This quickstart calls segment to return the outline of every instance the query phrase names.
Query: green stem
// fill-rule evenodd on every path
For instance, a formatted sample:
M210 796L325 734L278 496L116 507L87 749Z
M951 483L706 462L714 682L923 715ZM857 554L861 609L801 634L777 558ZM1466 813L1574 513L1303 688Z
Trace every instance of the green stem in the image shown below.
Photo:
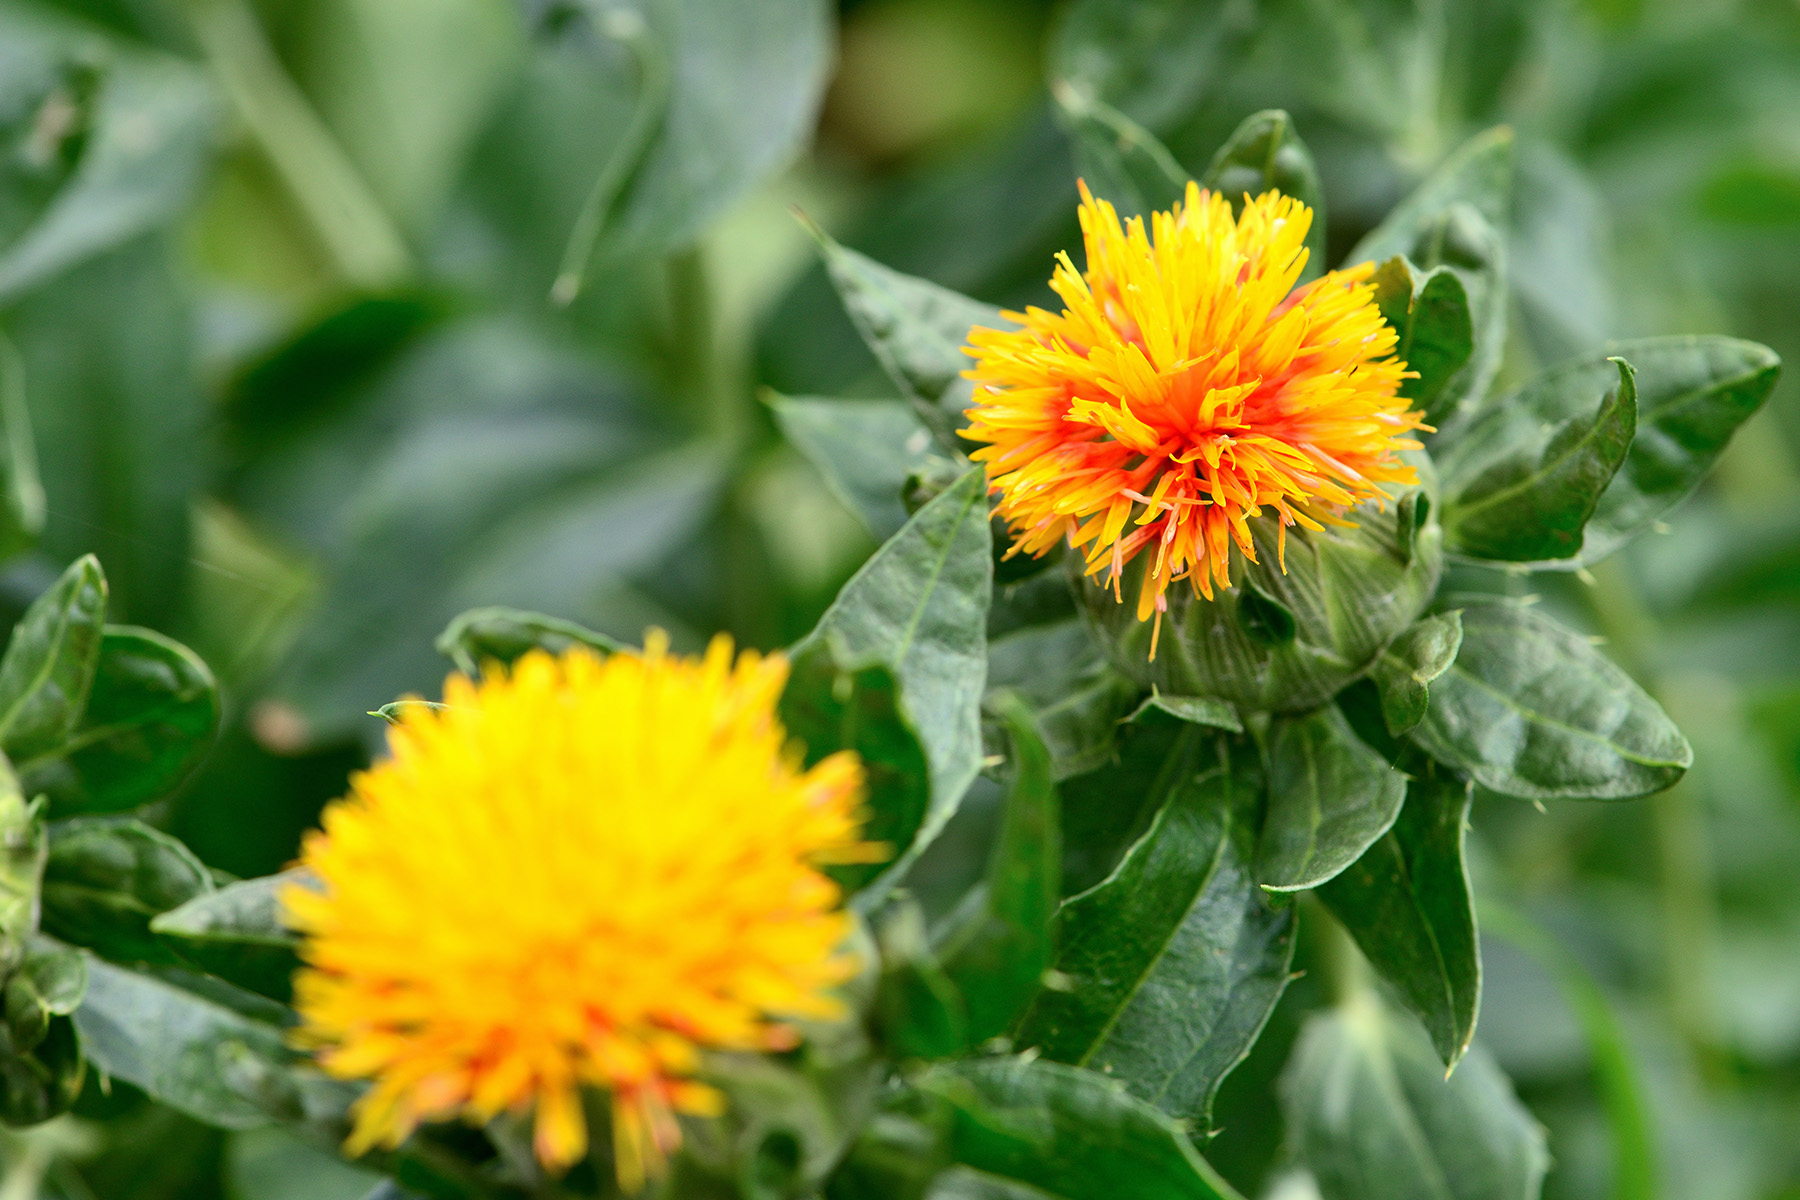
M1334 1002L1341 1008L1353 1009L1372 1004L1375 996L1372 972L1354 940L1340 922L1310 892L1300 896L1306 926L1315 931L1319 950L1318 957L1325 982Z
M247 0L185 0L194 33L230 100L326 249L343 278L354 286L376 289L393 285L412 274L411 254L392 220L278 60Z

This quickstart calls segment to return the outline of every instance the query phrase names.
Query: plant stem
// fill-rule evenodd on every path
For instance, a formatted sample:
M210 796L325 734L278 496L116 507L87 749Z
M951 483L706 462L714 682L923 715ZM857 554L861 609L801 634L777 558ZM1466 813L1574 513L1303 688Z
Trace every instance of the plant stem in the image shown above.
M1309 892L1300 898L1306 925L1317 933L1321 971L1334 1002L1341 1008L1357 1008L1371 1003L1374 996L1373 975L1360 950L1340 922Z
M384 208L279 62L247 0L184 0L194 33L230 100L324 246L344 280L357 287L375 289L391 286L412 274L411 258L406 244Z

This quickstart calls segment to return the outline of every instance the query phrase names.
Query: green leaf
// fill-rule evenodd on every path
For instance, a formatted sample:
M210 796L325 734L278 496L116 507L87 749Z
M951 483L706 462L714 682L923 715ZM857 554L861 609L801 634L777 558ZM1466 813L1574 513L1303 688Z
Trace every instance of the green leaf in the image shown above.
M44 938L34 940L29 953L15 977L29 983L36 1002L51 1016L67 1016L76 1011L86 993L88 976L87 957L74 948L56 945Z
M542 650L552 655L560 655L573 646L585 646L603 655L630 649L624 643L566 620L511 608L485 607L467 611L454 618L434 642L437 650L455 663L459 671L474 678L485 663L494 662L509 666L531 650Z
M380 718L390 725L397 725L401 723L408 708L419 707L433 711L444 711L449 707L441 703L412 699L405 699L391 702L371 711L369 715Z
M1150 711L1166 713L1182 721L1238 733L1244 732L1242 722L1233 704L1215 697L1206 697L1167 695L1154 690L1127 719L1135 722Z
M814 227L828 272L851 320L872 353L946 451L961 453L954 434L972 394L973 384L961 375L972 364L964 352L972 327L1003 328L1006 324L996 309L925 280L902 274L837 243Z
M107 582L96 558L88 554L70 566L52 588L34 601L14 630L0 664L0 747L16 763L60 750L74 734L88 702L100 654L107 599Z
M1462 408L1482 400L1499 369L1505 341L1508 296L1504 238L1497 232L1508 226L1513 185L1514 137L1511 130L1502 126L1475 137L1454 152L1349 253L1346 263L1385 262L1399 254L1426 271L1446 267L1463 286L1471 317L1474 347L1464 366L1445 383L1429 411L1446 419Z
M46 931L61 939L109 958L125 961L173 961L167 948L150 932L151 919L215 890L211 873L181 841L137 821L113 817L81 817L53 825L43 887L43 924Z
M1053 778L1061 780L1099 768L1115 755L1118 724L1136 696L1137 687L1111 667L1083 623L1076 618L1023 628L991 640L989 648L988 688L1011 690L1031 705L1038 729L1051 756Z
M1256 874L1263 887L1273 891L1296 891L1320 886L1350 866L1393 825L1406 795L1406 778L1357 737L1337 707L1328 705L1303 715L1279 718L1269 738L1268 806L1256 851Z
M1198 1155L1180 1123L1126 1092L1117 1082L1095 1073L1044 1060L992 1058L946 1064L932 1069L916 1082L919 1090L948 1104L952 1112L950 1147L953 1160L993 1175L1037 1186L1067 1200L1114 1200L1123 1196L1202 1200L1239 1200L1237 1192Z
M42 816L43 804L38 800L26 802L13 771L0 755L0 980L20 962L29 938L37 932L40 916L42 879L47 855L47 835Z
M1721 336L1654 338L1615 344L1614 354L1630 361L1636 370L1637 432L1623 463L1588 520L1579 552L1567 558L1532 564L1538 568L1575 569L1602 560L1652 524L1688 495L1720 456L1736 429L1764 404L1780 374L1780 359L1766 346ZM1609 363L1597 360L1558 371L1566 387L1591 389L1596 378L1605 378Z
M288 1131L272 1127L241 1132L231 1137L226 1155L225 1176L228 1195L269 1200L369 1200L371 1188L388 1184L375 1172L347 1162L338 1153L304 1141ZM380 1194L388 1200L412 1200L412 1195L396 1189Z
M46 498L39 472L36 447L25 390L27 383L23 359L10 339L0 332L0 561L31 545L42 532L46 515Z
M792 656L788 681L778 709L787 735L805 747L805 764L810 767L834 752L854 751L864 767L868 820L864 828L864 838L890 847L890 860L914 842L930 808L930 768L918 738L903 711L899 685L890 667L877 663L859 667L848 665L829 640L810 642ZM830 873L851 892L871 889L857 899L864 906L879 899L886 889L869 886L887 871L885 862L836 866Z
M1422 1033L1383 1010L1373 996L1364 996L1353 1006L1316 1015L1306 1024L1282 1082L1288 1130L1301 1162L1316 1177L1323 1200L1536 1200L1548 1162L1543 1132L1513 1094L1509 1081L1480 1049L1473 1050L1449 1079Z
M875 931L880 950L881 973L876 990L875 1023L880 1039L894 1058L932 1060L955 1057L969 1048L967 1008L960 993L932 954L923 911L910 893L899 892L875 917Z
M1258 885L1251 866L1254 815L1262 783L1252 768L1229 759L1207 762L1198 727L1189 727L1177 741L1171 765L1157 781L1168 795L1147 830L1106 880L1066 902L1059 916L1056 970L1064 981L1041 992L1019 1027L1018 1045L1039 1047L1046 1057L1096 1070L1176 1117L1205 1121L1220 1081L1246 1056L1287 983L1294 942L1292 906L1276 908Z
M798 659L820 642L830 646L846 661L886 666L900 682L902 711L917 734L930 764L931 800L926 820L895 868L896 874L937 835L979 770L982 756L979 707L986 671L986 612L992 584L991 534L982 473L976 469L924 507L847 582L813 631L793 651Z
M1062 80L1052 85L1059 116L1072 141L1077 174L1095 196L1112 202L1122 220L1141 216L1147 223L1151 212L1168 210L1183 197L1189 175L1155 136L1112 107Z
M993 700L1010 738L1012 775L1002 806L1001 824L984 877L958 915L953 931L938 949L945 972L964 997L968 1014L967 1040L976 1045L1007 1030L1036 993L1053 952L1052 923L1060 899L1061 847L1058 801L1052 778L1050 756L1037 732L1031 710L1020 697L1002 691Z
M297 950L300 938L285 925L279 896L285 887L310 884L312 876L298 869L275 875L237 882L198 896L153 919L148 928L181 958L207 972L253 992L286 1003L292 998L292 975L299 965Z
M1616 381L1596 398L1591 373L1578 370L1543 375L1486 408L1460 429L1439 460L1444 499L1442 518L1447 549L1478 558L1501 561L1531 561L1573 557L1581 550L1585 525L1629 452L1637 423L1637 400L1631 364L1615 357Z
M102 640L98 666L85 718L72 739L61 749L20 763L21 779L29 789L48 793L63 811L113 812L134 808L166 796L182 784L210 748L220 717L218 690L208 667L186 647L154 631L126 626L107 626Z
M1379 690L1383 721L1389 733L1397 737L1417 726L1428 710L1430 684L1450 668L1460 650L1463 634L1460 611L1425 617L1403 632L1377 658L1369 675Z
M1481 989L1481 965L1474 910L1463 850L1473 787L1430 768L1409 783L1405 806L1392 829L1351 867L1319 889L1318 897L1342 923L1377 973L1392 986L1395 995L1424 1025L1442 1062L1453 1068L1467 1050L1475 1029Z
M1313 213L1305 244L1309 253L1303 280L1322 274L1326 264L1326 219L1323 191L1312 155L1294 129L1292 119L1282 109L1259 111L1246 118L1217 152L1199 181L1201 186L1223 195L1238 210L1245 195L1254 197L1273 189L1303 202Z
M1475 338L1469 293L1458 274L1444 265L1422 273L1403 256L1396 256L1383 263L1371 280L1383 319L1397 331L1396 354L1417 377L1403 380L1399 392L1433 424L1444 416L1451 383L1473 354Z
M1437 760L1467 772L1491 790L1528 799L1576 798L1625 799L1663 790L1678 780L1692 762L1692 749L1655 700L1584 638L1519 605L1478 605L1463 610L1463 642L1455 663L1432 685L1427 716L1410 736Z
M822 475L829 489L854 513L877 539L887 540L905 524L909 515L901 495L908 478L932 462L948 460L909 402L875 400L842 400L766 394L767 400L784 435Z
M1052 80L1063 80L1108 103L1148 127L1161 129L1189 116L1222 73L1220 68L1243 23L1235 14L1237 6L1221 0L1081 0L1068 6L1049 49Z
M14 1128L39 1124L70 1110L81 1091L85 1075L85 1063L74 1023L69 1016L47 1017L33 1047L17 1053L0 1053L0 1121ZM9 998L19 990L17 980L8 990Z

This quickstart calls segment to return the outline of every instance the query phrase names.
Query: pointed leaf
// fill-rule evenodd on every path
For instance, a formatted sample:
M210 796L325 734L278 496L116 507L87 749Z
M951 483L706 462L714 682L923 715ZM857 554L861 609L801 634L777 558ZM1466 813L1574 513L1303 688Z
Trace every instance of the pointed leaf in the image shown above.
M822 642L847 662L885 665L900 682L902 708L930 763L931 799L926 821L895 867L897 873L938 834L979 770L982 757L979 708L986 672L986 612L992 585L991 532L982 473L976 469L925 506L848 581L814 630L793 651L797 659Z
M1446 548L1469 556L1500 561L1530 561L1572 557L1582 549L1585 525L1629 452L1637 423L1637 402L1632 367L1616 357L1616 380L1596 397L1590 371L1556 372L1542 376L1480 412L1456 434L1439 461L1444 501L1442 515Z
M1405 806L1393 829L1352 866L1318 890L1318 896L1353 937L1370 964L1425 1027L1441 1060L1453 1068L1467 1050L1475 1029L1480 996L1481 964L1472 899L1463 850L1473 787L1430 768L1409 784Z
M1152 212L1168 210L1183 197L1189 175L1155 136L1115 109L1065 81L1058 81L1052 88L1058 105L1058 114L1073 143L1077 175L1096 197L1112 202L1123 221L1135 216L1147 220Z
M1053 777L1059 781L1100 767L1114 757L1119 722L1135 697L1138 688L1111 666L1082 621L1072 619L1022 628L990 642L988 688L1010 688L1030 704L1051 759Z
M1388 259L1372 277L1376 301L1385 321L1397 331L1396 354L1417 377L1403 380L1399 393L1425 414L1428 424L1444 416L1449 386L1473 354L1475 337L1469 295L1459 275L1443 265L1426 272L1418 271L1403 255Z
M32 544L44 528L46 497L40 476L37 449L27 401L24 360L10 339L0 332L0 558L6 558Z
M955 1161L991 1174L1041 1187L1069 1200L1115 1200L1123 1196L1195 1200L1239 1200L1238 1193L1200 1157L1178 1122L1130 1095L1114 1081L1097 1074L1053 1062L1016 1058L992 1058L951 1063L934 1068L919 1080L919 1089L948 1103L952 1110L951 1151Z
M43 926L47 933L106 957L126 961L174 961L168 951L149 930L152 919L214 889L211 875L203 863L179 840L135 820L107 817L85 817L59 823L52 828L43 886Z
M1273 189L1301 201L1312 210L1312 221L1305 242L1309 254L1303 280L1322 274L1326 264L1326 217L1323 192L1311 153L1295 131L1291 116L1279 109L1255 113L1245 119L1216 154L1200 180L1201 186L1220 194L1238 210L1245 196L1255 197Z
M1392 826L1406 794L1406 778L1357 737L1336 706L1326 706L1301 716L1280 718L1272 731L1269 752L1269 801L1256 851L1256 874L1263 887L1273 891L1293 891L1320 886L1353 863Z
M1239 733L1243 732L1243 725L1235 708L1230 702L1214 697L1205 697L1170 695L1153 690L1152 694L1141 703L1127 720L1137 721L1150 711L1159 711L1186 722Z
M1349 1007L1313 1016L1304 1029L1282 1082L1287 1125L1301 1163L1316 1177L1323 1200L1536 1200L1548 1164L1543 1132L1515 1096L1509 1082L1482 1050L1475 1049L1449 1079L1422 1033L1382 1009L1372 995Z
M1274 908L1251 872L1252 821L1261 783L1249 767L1214 760L1199 750L1197 731L1175 744L1181 760L1162 780L1169 794L1150 827L1107 880L1067 902L1059 916L1056 970L1067 982L1041 992L1022 1022L1016 1043L1039 1048L1046 1057L1097 1070L1176 1117L1205 1121L1219 1083L1246 1055L1286 985L1295 936L1292 907Z
M1460 611L1424 617L1405 631L1377 657L1370 674L1379 691L1383 721L1389 733L1397 737L1417 726L1426 714L1429 700L1429 685L1446 671L1454 661L1461 645L1463 634Z
M767 400L785 436L819 471L828 486L878 539L884 540L896 533L909 517L901 492L907 479L933 461L949 461L910 403L878 400L845 400L769 395Z
M198 896L150 921L150 930L181 957L200 969L257 993L285 1003L292 997L292 975L299 965L297 950L300 938L284 924L279 894L286 887L311 882L311 875L295 869L280 874L237 882Z
M1500 604L1471 606L1463 612L1463 642L1455 663L1432 685L1426 718L1409 736L1435 758L1472 775L1483 787L1527 799L1575 798L1625 799L1663 790L1681 777L1693 760L1691 747L1654 699L1586 639L1522 606Z
M535 648L557 656L573 646L582 645L605 655L630 648L619 641L566 620L504 607L487 607L470 610L456 617L436 640L436 649L455 663L458 669L473 678L487 661L509 665Z
M107 585L97 559L89 554L70 566L52 588L34 601L14 630L0 665L0 746L15 764L59 749L71 738L83 715L99 659L107 599Z
M1036 992L1053 953L1052 924L1060 898L1061 850L1058 803L1051 776L1051 760L1024 701L1011 693L998 693L994 702L1010 736L1012 774L1002 807L1001 825L977 899L939 950L940 962L967 1002L969 1042L977 1044L1008 1029Z

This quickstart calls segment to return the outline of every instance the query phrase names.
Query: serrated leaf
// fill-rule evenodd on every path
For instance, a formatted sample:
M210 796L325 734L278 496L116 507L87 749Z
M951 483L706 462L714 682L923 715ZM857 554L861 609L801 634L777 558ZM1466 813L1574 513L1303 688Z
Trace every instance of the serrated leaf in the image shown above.
M88 554L70 566L53 587L34 601L14 630L0 664L0 747L14 763L23 763L38 755L55 752L69 740L82 719L98 664L107 602L107 584L97 559Z
M1011 778L1003 801L1001 823L982 882L971 894L972 902L959 913L953 932L938 947L939 960L965 1001L968 1015L967 1040L976 1045L1008 1029L1037 991L1053 950L1052 922L1061 896L1061 837L1057 796L1052 781L1051 758L1036 730L1032 712L1019 696L1002 692L993 701L1006 728L1011 748Z
M1005 328L998 310L931 282L903 274L841 245L815 229L829 275L856 329L896 386L911 401L918 416L950 454L961 453L953 434L972 395L973 384L961 376L972 361L962 352L972 327Z
M1235 708L1230 702L1214 697L1170 695L1154 690L1127 719L1135 722L1151 711L1163 712L1182 721L1238 733L1244 732L1242 722Z
M822 475L827 485L878 539L885 540L903 527L909 515L901 494L907 479L930 463L949 460L909 402L874 400L846 400L770 395L767 400L784 435Z
M1300 201L1312 210L1312 221L1305 242L1309 255L1301 280L1313 279L1324 271L1326 263L1326 217L1323 192L1311 152L1295 131L1291 117L1285 111L1275 109L1258 112L1246 118L1220 148L1199 180L1201 186L1222 195L1237 211L1246 195L1254 197L1273 189Z
M863 765L868 817L862 836L889 847L889 862L913 843L930 807L929 762L903 710L897 679L886 665L849 666L827 642L813 641L792 656L788 682L779 703L779 713L787 734L805 747L805 763L809 767L831 754L847 750L855 753ZM835 866L830 873L852 893L867 887L887 870L886 862ZM859 900L872 904L882 888Z
M1448 444L1438 460L1444 500L1442 515L1446 548L1473 557L1501 561L1532 561L1572 557L1582 549L1585 525L1629 452L1637 424L1637 400L1631 364L1615 357L1616 377L1607 388L1595 389L1589 372L1554 372L1534 380L1478 412Z
M1409 783L1405 806L1392 829L1353 865L1318 890L1318 897L1342 923L1377 973L1392 986L1395 995L1423 1023L1442 1062L1453 1068L1467 1050L1475 1030L1481 990L1481 965L1474 910L1463 850L1473 787L1430 768Z
M1072 141L1077 175L1096 197L1112 202L1122 220L1141 216L1147 223L1151 212L1168 210L1183 197L1189 175L1154 135L1108 104L1061 80L1053 86L1059 118Z
M82 817L53 825L43 887L43 928L50 934L103 956L124 961L174 962L168 950L150 931L151 919L215 890L210 871L184 844L169 835L134 820L114 817Z
M886 666L900 682L902 709L918 737L930 765L931 799L925 822L895 867L897 873L935 837L978 772L982 756L979 707L986 673L986 612L992 585L991 533L982 473L977 469L926 505L847 582L813 631L793 649L797 659L819 642L831 647L845 661Z
M1019 629L989 642L989 690L1010 689L1031 705L1037 726L1051 757L1053 778L1060 781L1100 767L1115 755L1118 724L1137 693L1136 686L1112 668L1081 621L1071 619Z
M480 672L482 664L491 661L508 666L534 648L556 656L579 644L604 655L630 649L625 644L567 620L505 607L485 607L471 610L456 617L436 640L436 649L454 662L459 670L472 677Z
M1017 1045L1039 1048L1046 1057L1096 1070L1178 1118L1206 1121L1217 1086L1253 1044L1287 983L1295 933L1292 907L1276 908L1258 885L1252 868L1253 818L1262 782L1250 765L1216 758L1202 746L1199 729L1190 727L1174 744L1174 761L1158 780L1167 794L1148 829L1106 880L1066 902L1057 920L1060 949L1054 966L1067 986L1041 991L1019 1026Z
M1385 261L1370 280L1384 320L1397 331L1395 354L1417 377L1403 380L1399 394L1424 413L1427 423L1434 423L1444 415L1449 386L1474 353L1474 331L1468 291L1458 274L1443 265L1422 273L1403 256L1396 256Z
M1637 431L1627 456L1588 520L1579 552L1566 558L1532 564L1541 569L1573 569L1597 563L1640 533L1686 497L1717 460L1737 428L1763 405L1779 377L1781 362L1774 352L1756 343L1715 336L1654 338L1615 344L1612 353L1631 362L1636 371ZM1604 378L1608 362L1595 361L1563 369L1559 374L1570 387L1591 387L1594 377Z
M1383 721L1389 733L1397 737L1412 729L1424 718L1429 703L1429 685L1454 663L1463 635L1460 610L1423 618L1403 632L1377 658L1369 674L1379 691Z
M1268 804L1256 850L1256 875L1262 886L1272 891L1294 891L1320 886L1356 861L1394 823L1406 795L1406 778L1357 737L1337 707L1328 705L1303 715L1279 718L1270 734Z
M1239 1200L1238 1193L1197 1153L1180 1123L1126 1092L1117 1082L1089 1071L1039 1059L991 1058L943 1064L918 1079L919 1090L948 1104L951 1110L950 1149L953 1160L990 1174L1040 1187L1068 1200L1113 1200L1124 1195L1190 1200Z
M1428 1042L1416 1028L1389 1015L1371 995L1350 1006L1310 1018L1283 1077L1282 1091L1287 1124L1300 1161L1316 1178L1323 1200L1536 1200L1548 1162L1542 1130L1515 1097L1509 1081L1478 1047L1448 1079Z
M1463 610L1463 643L1454 664L1432 686L1426 718L1409 735L1435 759L1466 772L1491 790L1528 799L1626 799L1662 790L1677 781L1692 762L1692 749L1655 700L1584 638L1521 605L1476 605Z
M154 631L127 626L106 626L85 718L68 743L59 750L18 763L22 782L29 790L46 792L61 811L113 812L133 808L163 798L182 784L209 750L220 718L218 690L210 670L190 649Z
M299 965L297 950L300 939L284 922L279 894L288 886L307 885L313 877L299 869L237 882L198 896L152 920L148 928L182 959L235 985L285 1003L292 997L292 975Z

